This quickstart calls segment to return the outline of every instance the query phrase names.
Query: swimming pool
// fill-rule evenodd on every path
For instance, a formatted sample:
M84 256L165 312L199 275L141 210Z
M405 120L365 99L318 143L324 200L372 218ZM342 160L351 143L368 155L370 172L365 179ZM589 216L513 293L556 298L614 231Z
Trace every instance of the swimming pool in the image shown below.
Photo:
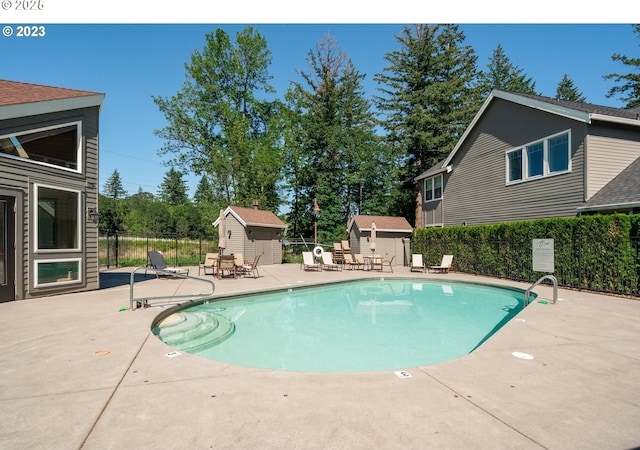
M433 364L460 357L473 351L523 308L523 290L459 282L444 282L402 279L370 279L252 295L244 295L217 301L207 300L177 311L154 324L153 333L170 346L180 350L216 360L244 366L306 372L346 372L402 369Z

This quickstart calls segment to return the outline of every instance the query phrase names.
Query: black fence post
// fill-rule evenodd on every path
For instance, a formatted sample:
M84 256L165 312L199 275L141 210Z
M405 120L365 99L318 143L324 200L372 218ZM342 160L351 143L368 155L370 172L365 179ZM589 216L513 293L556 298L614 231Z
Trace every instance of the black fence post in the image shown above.
M582 234L580 231L577 236L578 240L578 290L581 291L582 289L582 267L583 263L582 258Z

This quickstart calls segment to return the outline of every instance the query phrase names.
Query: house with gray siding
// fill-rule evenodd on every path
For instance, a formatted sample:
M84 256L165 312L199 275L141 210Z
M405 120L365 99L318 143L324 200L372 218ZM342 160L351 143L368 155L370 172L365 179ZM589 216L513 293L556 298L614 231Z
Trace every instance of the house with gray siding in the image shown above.
M619 192L619 200L627 206L607 205L611 200L611 190L622 184L613 181L640 157L640 109L621 109L561 100L545 97L494 90L488 97L449 155L433 167L415 178L419 191L416 226L440 226L495 223L553 217L572 217L582 213L624 211L637 213L640 200L637 194ZM623 180L627 181L638 172L631 170ZM609 191L607 198L598 199L602 190Z
M256 256L260 255L259 265L281 264L283 255L282 248L282 238L286 224L270 211L260 210L256 203L253 208L234 206L227 207L223 213L226 236L226 246L223 254L242 254L245 261L253 261ZM217 228L220 223L220 217L212 225Z
M98 142L99 116L104 97L102 93L47 86L4 80L0 80L0 301L10 301L99 288L98 237Z

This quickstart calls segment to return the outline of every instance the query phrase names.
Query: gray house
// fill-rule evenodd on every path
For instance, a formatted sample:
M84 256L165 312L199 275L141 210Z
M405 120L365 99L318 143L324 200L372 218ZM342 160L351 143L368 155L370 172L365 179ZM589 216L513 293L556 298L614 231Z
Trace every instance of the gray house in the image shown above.
M257 207L249 208L234 206L229 206L224 211L226 238L226 247L223 254L241 253L244 260L252 261L256 256L260 255L259 265L282 264L282 238L286 224L279 219L273 212L259 209ZM220 223L220 217L212 224L216 228Z
M638 183L638 162L634 163L640 156L640 109L622 109L558 100L547 97L512 93L495 90L488 97L450 154L445 159L414 179L420 188L416 221L416 227L495 223L553 217L570 217L589 212L638 212L640 205L640 189L621 191L620 186L631 181ZM620 174L623 182L613 182Z
M354 215L348 223L349 243L352 254L359 254L365 255L374 253L382 256L385 260L389 260L394 257L393 265L402 265L407 264L410 251L410 244L413 228L404 217L377 216L367 215ZM375 252L371 252L370 243L373 223L375 223L376 232L375 247Z
M100 93L0 80L0 302L55 294L99 289L98 252L98 140L99 114L105 95Z

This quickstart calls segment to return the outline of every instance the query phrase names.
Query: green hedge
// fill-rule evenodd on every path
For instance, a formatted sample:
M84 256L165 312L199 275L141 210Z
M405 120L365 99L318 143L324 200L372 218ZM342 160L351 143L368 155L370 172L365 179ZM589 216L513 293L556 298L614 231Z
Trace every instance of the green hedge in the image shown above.
M454 254L454 270L463 272L530 282L534 282L543 274L532 270L532 238L554 238L555 275L560 285L589 290L640 296L640 216L616 214L608 215L585 216L573 218L557 218L486 225L414 229L412 241L412 253L421 253L427 265L439 264L443 254Z

